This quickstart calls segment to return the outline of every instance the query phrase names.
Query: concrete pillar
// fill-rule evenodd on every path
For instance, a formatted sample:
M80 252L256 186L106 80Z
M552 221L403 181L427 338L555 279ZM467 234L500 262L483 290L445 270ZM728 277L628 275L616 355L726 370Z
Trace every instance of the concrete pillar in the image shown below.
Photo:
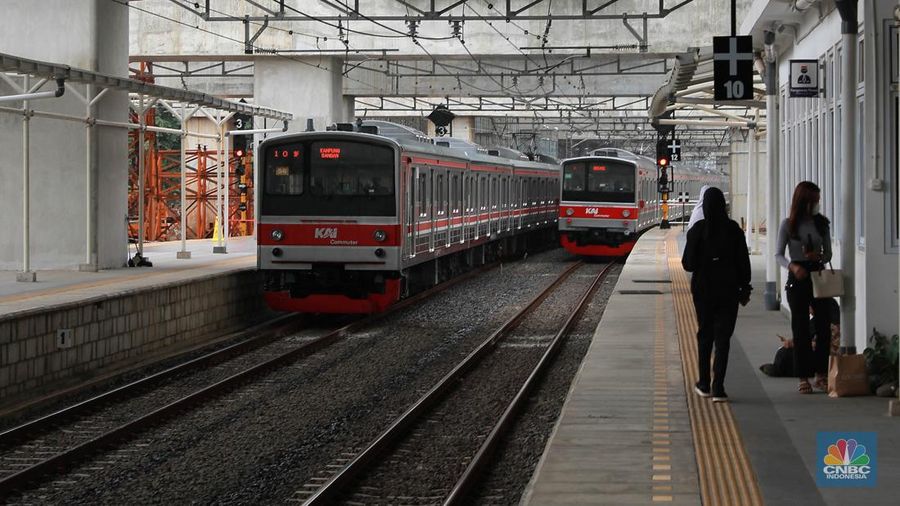
M307 118L313 118L316 131L323 131L327 125L348 120L343 91L342 61L337 58L302 57L290 58L259 56L255 61L254 93L256 102L265 106L293 113L294 119L289 126L289 131L298 132L305 130Z
M356 118L355 115L355 97L347 95L348 96L343 96L343 101L344 115L343 122L354 122Z
M767 152L766 177L767 190L765 195L767 238L765 255L766 259L766 281L764 293L764 305L767 310L780 310L780 271L775 259L776 241L781 221L778 206L779 201L778 196L780 191L779 182L779 151L780 121L778 98L778 67L775 57L773 44L775 39L775 32L765 32L766 54L766 73L765 77L767 118L766 139Z
M127 133L122 129L94 126L90 136L86 135L84 123L35 117L30 120L30 248L32 269L73 268L86 263L87 268L120 267L124 264L127 240L125 224L127 205ZM4 33L2 51L17 56L123 76L127 76L128 38L128 7L102 0L10 0L4 3L4 14L0 19L0 33ZM0 236L7 239L0 242L0 269L20 270L23 258L22 223L22 117L0 112L0 175L5 183L0 186L0 200L6 203L7 217L0 224ZM62 98L30 101L29 108L85 118L87 106L76 93L67 92ZM107 92L94 106L95 118L124 122L128 117L127 93ZM74 90L85 96L87 90L84 84L73 84ZM0 93L11 93L10 87L3 82ZM21 109L22 102L6 104Z

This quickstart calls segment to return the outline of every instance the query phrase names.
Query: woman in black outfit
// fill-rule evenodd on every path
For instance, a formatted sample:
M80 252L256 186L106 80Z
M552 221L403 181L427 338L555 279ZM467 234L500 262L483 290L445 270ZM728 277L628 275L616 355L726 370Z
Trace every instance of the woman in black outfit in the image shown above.
M827 378L828 356L830 352L830 308L836 303L831 299L817 299L813 297L812 283L809 274L824 269L824 264L831 261L832 253L829 220L819 213L820 189L813 182L803 181L797 185L793 195L789 217L781 223L776 244L776 261L789 271L786 287L788 303L791 311L791 323L794 346L794 370L799 378L798 392L805 394L813 392L808 379L815 374L815 387L820 390L827 390ZM814 314L816 345L813 351L809 324L810 307ZM791 259L785 256L786 249Z
M692 272L691 289L698 320L698 342L699 380L695 386L695 392L702 397L709 397L711 391L714 403L727 401L724 384L731 338L735 327L739 304L745 304L749 298L751 271L748 251L743 232L738 224L728 217L724 195L720 189L711 186L704 194L703 211L705 217L687 232L687 243L681 260L685 271ZM710 361L714 345L715 353L712 382L710 376Z

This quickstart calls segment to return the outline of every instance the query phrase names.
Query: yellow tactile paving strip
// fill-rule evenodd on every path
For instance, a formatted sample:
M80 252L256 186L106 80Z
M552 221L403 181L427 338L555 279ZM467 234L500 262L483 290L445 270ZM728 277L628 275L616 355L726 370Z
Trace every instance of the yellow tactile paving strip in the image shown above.
M670 232L666 238L668 258L683 367L684 386L687 398L698 468L702 501L705 506L764 505L756 475L751 465L730 406L726 403L714 404L708 399L703 399L693 394L693 386L698 379L696 331L697 323L692 301L688 274L681 268L680 253L674 232Z

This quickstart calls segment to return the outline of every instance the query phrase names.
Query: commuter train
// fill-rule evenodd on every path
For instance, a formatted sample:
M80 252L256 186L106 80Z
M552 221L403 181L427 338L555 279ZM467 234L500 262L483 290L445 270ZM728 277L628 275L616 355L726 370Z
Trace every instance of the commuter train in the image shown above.
M615 257L627 255L632 249L641 233L661 221L661 196L657 190L657 170L654 160L619 149L594 150L591 155L564 160L560 191L559 228L561 245L569 252L577 255ZM724 174L693 168L684 162L669 170L670 185L668 217L670 221L681 219L684 213L689 215L703 185L719 186L729 196L727 189L728 179ZM687 206L677 201L680 194L689 195L691 200Z
M504 255L524 251L530 245L555 243L560 165L502 157L467 143L451 147L448 141L430 139L420 132L389 122L369 121L336 126L332 131L291 134L267 140L260 145L260 206L258 236L258 265L265 277L265 297L269 306L275 310L317 313L370 313L383 311L399 299L445 280L465 270Z

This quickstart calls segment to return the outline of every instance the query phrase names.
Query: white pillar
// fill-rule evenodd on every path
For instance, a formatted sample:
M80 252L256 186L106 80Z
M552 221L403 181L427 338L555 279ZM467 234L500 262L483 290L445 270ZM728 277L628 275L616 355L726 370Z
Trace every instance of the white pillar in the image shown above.
M836 2L842 18L842 33L841 98L842 115L841 140L841 188L842 214L840 218L842 234L841 243L841 268L845 278L844 295L841 299L841 346L850 353L855 353L855 326L856 298L855 294L856 216L856 178L857 174L856 161L857 105L856 93L857 83L857 44L858 22L856 0L840 0Z
M186 194L186 146L188 133L187 130L187 125L189 118L186 107L182 104L181 115L181 130L182 130L180 142L180 229L181 249L176 254L177 259L191 259L191 252L186 249L186 235L187 229L186 225L187 217Z
M23 100L22 147L23 152L22 163L22 197L23 209L22 252L23 256L22 263L22 272L17 274L17 282L36 282L36 274L31 270L30 247L30 119L29 100ZM30 86L30 80L28 76L24 76L23 92L28 93Z
M766 129L767 159L766 175L767 189L765 197L767 237L766 244L766 282L764 296L764 303L767 310L780 310L780 294L779 283L780 271L775 261L776 241L781 220L778 208L780 187L779 154L780 121L778 99L778 66L773 57L772 61L767 61L766 82L766 117L767 125ZM774 33L767 31L766 36L767 41L774 41Z

